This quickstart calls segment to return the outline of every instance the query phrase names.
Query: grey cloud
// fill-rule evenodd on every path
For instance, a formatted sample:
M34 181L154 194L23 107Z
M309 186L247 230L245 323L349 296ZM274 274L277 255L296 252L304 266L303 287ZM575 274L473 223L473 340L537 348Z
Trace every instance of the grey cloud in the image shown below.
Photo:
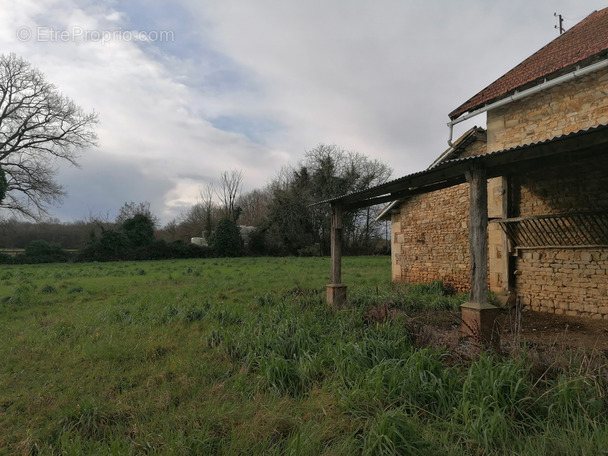
M58 180L68 191L69 203L52 211L53 215L65 220L76 220L85 218L92 214L110 214L113 218L117 213L119 208L126 202L150 202L153 212L160 216L165 203L164 199L166 194L174 186L168 178L159 175L151 176L144 174L137 164L106 156L93 156L94 151L90 151L80 159L82 167L78 169L72 167L62 168L58 175Z
M82 170L60 167L59 180L70 193L63 206L52 213L64 219L81 218L91 212L114 212L126 201L147 200L165 220L196 201L199 187L229 168L243 169L245 190L263 186L284 165L297 163L306 151L320 143L333 143L387 162L395 169L395 177L422 169L447 147L447 113L556 36L553 14L555 10L576 21L603 5L594 0L582 0L574 5L566 0L493 2L470 0L458 2L406 2L399 0L359 1L267 0L248 2L237 0L179 0L173 10L163 2L118 2L103 0L95 5L71 0L2 0L0 20L0 43L5 51L15 51L37 66L68 96L86 109L99 112L100 149L83 155ZM15 24L102 27L110 26L108 17L116 18L123 27L148 28L175 28L176 42L161 46L132 42L88 43L51 43L19 42L14 35ZM470 120L483 126L483 117Z

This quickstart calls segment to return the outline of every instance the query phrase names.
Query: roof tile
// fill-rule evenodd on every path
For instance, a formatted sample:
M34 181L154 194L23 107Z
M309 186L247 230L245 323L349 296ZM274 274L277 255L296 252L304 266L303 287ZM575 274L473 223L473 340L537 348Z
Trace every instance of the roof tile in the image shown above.
M471 111L496 100L525 85L542 78L548 78L552 75L558 76L561 71L597 56L608 49L608 7L593 13L528 58L474 96L450 113L449 117L453 120L466 112Z

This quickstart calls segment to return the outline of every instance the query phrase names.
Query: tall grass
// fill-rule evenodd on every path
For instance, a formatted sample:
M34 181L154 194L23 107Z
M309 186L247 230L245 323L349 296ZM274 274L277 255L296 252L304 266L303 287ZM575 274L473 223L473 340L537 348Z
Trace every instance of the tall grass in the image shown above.
M539 372L532 353L521 352L513 357L489 352L470 358L455 358L445 349L420 347L412 320L421 312L454 312L466 297L452 294L439 283L413 287L388 284L390 265L387 258L345 258L345 282L349 284L350 305L338 311L324 304L324 285L328 281L329 259L267 259L263 258L76 265L12 266L0 274L0 454L136 454L405 455L602 454L608 443L607 365L602 355L567 355ZM399 310L396 318L370 319L370 312L381 307Z

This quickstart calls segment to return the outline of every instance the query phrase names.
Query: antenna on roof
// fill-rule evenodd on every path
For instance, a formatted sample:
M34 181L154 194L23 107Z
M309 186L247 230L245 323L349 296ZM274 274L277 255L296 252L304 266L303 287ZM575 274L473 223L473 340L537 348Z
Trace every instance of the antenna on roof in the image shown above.
M565 31L564 27L563 26L563 17L560 13L559 16L555 11L554 13L554 17L558 17L559 25L555 25L554 28L559 30L560 35L564 33Z

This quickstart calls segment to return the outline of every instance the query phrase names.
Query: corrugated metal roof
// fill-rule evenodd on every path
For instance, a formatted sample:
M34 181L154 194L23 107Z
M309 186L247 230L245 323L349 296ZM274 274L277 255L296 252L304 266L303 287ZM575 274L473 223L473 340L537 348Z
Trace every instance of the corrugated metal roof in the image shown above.
M420 179L420 183L427 185L432 185L440 182L442 178L441 170L448 170L464 164L471 165L476 162L480 163L489 162L498 157L507 156L512 153L515 158L521 158L517 152L524 151L533 147L555 143L577 137L582 137L587 134L604 131L608 132L608 124L604 124L561 135L548 139L496 151L481 155L459 158L445 161L425 170L413 173L385 183L365 190L354 192L318 202L313 205L316 205L340 201L353 203L358 202L362 202L368 199L385 195L389 196L400 188L400 183L405 186L400 190L407 190L406 184L410 184L418 178L429 176L429 179ZM461 174L459 173L452 173L451 178Z

